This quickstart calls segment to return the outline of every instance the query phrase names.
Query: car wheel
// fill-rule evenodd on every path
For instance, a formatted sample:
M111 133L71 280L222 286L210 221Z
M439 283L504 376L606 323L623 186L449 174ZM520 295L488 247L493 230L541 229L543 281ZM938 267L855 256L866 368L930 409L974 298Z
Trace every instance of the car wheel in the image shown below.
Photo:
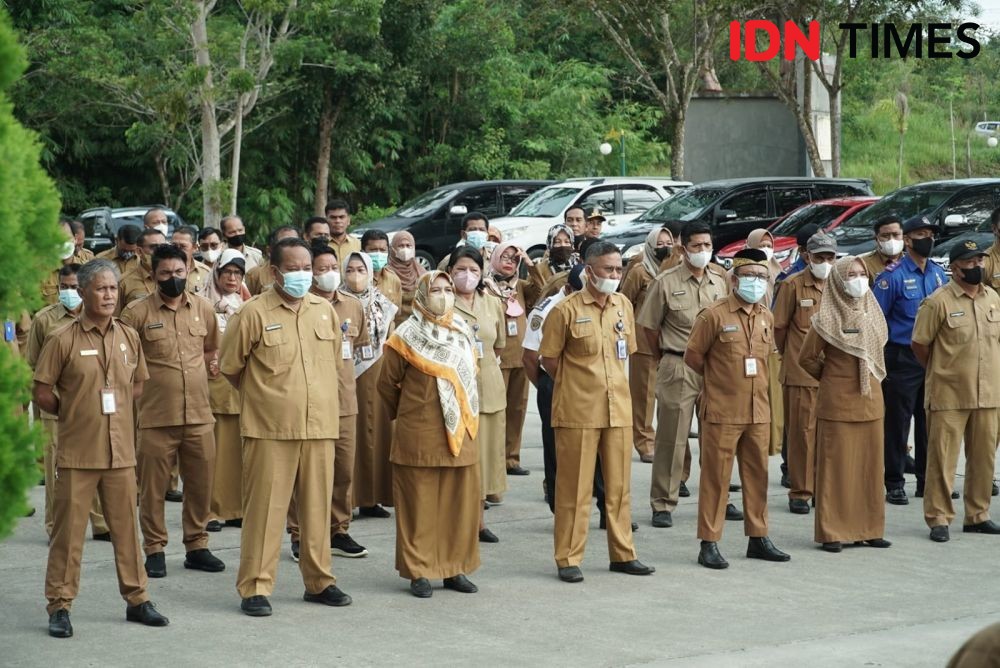
M425 270L430 271L436 268L437 264L434 259L428 252L421 250L417 250L415 254L415 258L417 261Z

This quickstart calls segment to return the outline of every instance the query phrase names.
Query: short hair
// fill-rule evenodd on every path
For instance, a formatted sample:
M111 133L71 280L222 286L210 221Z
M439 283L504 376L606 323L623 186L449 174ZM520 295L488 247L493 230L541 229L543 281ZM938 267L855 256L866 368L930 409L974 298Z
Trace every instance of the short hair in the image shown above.
M880 217L873 223L873 229L876 235L877 235L882 227L892 224L900 224L902 227L903 220L897 213L893 212Z
M589 246L590 247L586 250L585 259L589 264L591 259L595 259L602 256L613 254L621 254L621 252L617 245L608 241L597 240Z
M450 255L447 267L450 272L460 259L467 258L472 259L480 269L481 272L479 284L476 289L481 291L483 287L483 276L484 262L482 254L477 250L470 246L462 246Z
M220 238L220 242L222 239L222 234L219 229L211 227L206 227L201 229L198 233L197 238L199 242L204 240L208 237L214 234Z
M117 240L122 241L127 244L132 245L137 243L143 231L137 225L127 224L129 225L124 225L117 231ZM151 231L155 233L159 233L155 230Z
M992 226L1000 226L1000 206L992 211L990 218Z
M138 236L137 243L143 245L148 238L154 236L161 236L166 238L164 234L158 230L151 228L144 228Z
M708 224L700 221L692 221L684 225L681 230L681 241L682 245L687 245L693 236L701 234L707 234L711 236L712 230Z
M77 273L80 290L86 289L95 277L105 272L110 272L114 277L116 283L120 282L121 276L119 271L115 264L108 260L101 258L95 258L82 265Z
M324 213L328 214L332 211L342 209L346 211L349 215L352 213L350 205L345 199L334 199L329 201L325 206Z
M329 222L326 218L319 216L312 216L306 220L303 226L302 233L303 236L309 233L313 225L320 224L326 225L329 230Z
M271 246L269 260L271 265L276 267L280 265L282 260L285 249L296 247L300 247L306 249L310 254L310 261L312 254L309 244L299 237L282 239Z
M285 232L293 232L297 239L300 235L299 229L291 225L281 225L270 232L268 239L268 246L271 247L278 241L278 236Z
M220 234L220 238L222 237L226 226L227 221L235 220L243 222L241 217L236 215L228 215L223 217L220 221L219 226ZM210 228L204 228L207 229L212 229Z
M64 218L59 220L59 225L61 228L69 230L72 234L72 227L70 221Z
M59 271L58 274L59 277L66 277L70 276L77 275L82 266L82 265L75 263L71 263L62 266Z
M333 255L335 259L337 259L339 265L339 258L335 250L325 242L316 242L311 245L310 250L314 260L319 256L328 254Z
M142 219L144 224L147 222L148 216L152 213L159 211L166 214L166 210L161 207L152 207L145 212Z
M380 240L384 241L388 244L389 240L388 235L383 231L379 229L367 229L361 237L361 246L363 251L369 241L376 241Z
M564 221L568 216L570 211L577 209L581 211L585 217L585 211L583 207L577 205L573 205L566 209L564 213Z
M462 231L467 230L468 222L475 220L481 220L485 222L487 227L489 226L489 220L486 215L478 211L471 211L464 215L461 222L461 227Z
M180 260L186 268L188 259L186 253L176 245L170 244L161 244L156 248L152 254L151 266L153 271L155 272L159 263L164 260L175 259Z
M183 226L174 230L173 233L174 235L179 234L185 235L189 237L193 246L198 240L198 233L197 229L192 226Z
M74 235L81 233L85 233L85 228L82 222L75 220L70 220L69 223L71 229Z

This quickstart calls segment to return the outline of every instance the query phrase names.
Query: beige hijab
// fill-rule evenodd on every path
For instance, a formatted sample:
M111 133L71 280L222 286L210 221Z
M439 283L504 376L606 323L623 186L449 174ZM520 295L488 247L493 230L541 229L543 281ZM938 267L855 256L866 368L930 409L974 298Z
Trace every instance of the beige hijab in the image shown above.
M661 263L656 256L656 245L659 239L660 233L666 233L673 241L673 236L667 228L663 227L654 227L647 236L643 248L643 255L642 264L650 277L655 277L661 272Z
M811 317L812 327L825 342L859 359L860 391L863 396L871 396L870 374L880 382L885 378L884 346L888 339L887 325L882 311L870 290L866 291L862 298L853 298L845 292L845 280L851 265L861 259L848 255L837 262L828 282L818 312Z
M753 249L760 249L762 240L766 237L771 241L773 251L774 241L773 235L766 228L761 228L751 231L747 238L746 247ZM781 264L773 258L773 252L769 262L769 267L770 273L768 281L768 291L767 296L769 304L773 295L775 282L777 277L783 270Z

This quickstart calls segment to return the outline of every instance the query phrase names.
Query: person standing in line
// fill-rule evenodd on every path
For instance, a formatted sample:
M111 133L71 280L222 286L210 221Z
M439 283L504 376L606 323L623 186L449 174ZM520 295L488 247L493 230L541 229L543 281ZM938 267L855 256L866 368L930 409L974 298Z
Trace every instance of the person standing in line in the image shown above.
M141 231L139 227L129 224L119 228L115 236L115 242L112 247L100 253L96 257L112 261L118 269L122 276L139 264L136 247Z
M897 214L891 213L877 219L873 226L875 234L876 248L869 253L865 254L859 257L865 264L871 286L873 286L876 277L901 259L904 250L903 231L902 227L903 222Z
M329 225L330 237L327 243L335 252L338 258L348 257L351 252L361 252L361 244L360 239L347 233L351 223L351 208L349 203L342 199L334 199L327 202L324 208L324 212Z
M489 241L489 221L486 215L477 211L470 211L463 216L461 223L461 236L453 252L445 256L439 263L437 267L438 270L446 270L450 265L451 255L461 248L466 247L474 249L483 255Z
M214 267L215 263L219 258L224 247L219 230L212 227L204 227L198 231L198 253L200 253L202 262L210 268ZM209 289L213 281L209 280L206 285L205 290Z
M65 236L61 254L61 266L76 264L81 265L85 263L84 259L77 254L71 226L69 220L60 220L59 225ZM53 270L42 283L40 289L42 297L47 306L59 303L59 267Z
M400 279L401 295L399 307L395 317L395 323L397 327L412 314L412 303L416 290L418 280L427 271L416 258L415 253L416 249L414 237L408 231L402 230L394 234L390 244L391 248L388 269Z
M402 300L402 290L400 280L389 267L390 263L389 242L387 234L381 230L375 229L367 229L361 238L362 251L371 259L373 287L392 302L398 311Z
M264 257L260 250L246 244L246 230L244 222L239 216L229 215L221 219L219 226L219 230L226 248L237 250L244 259L247 273L258 267L264 264Z
M546 256L536 262L527 265L529 282L526 288L526 297L529 303L536 303L540 300L543 289L550 281L557 276L568 272L570 268L576 264L578 259L575 255L574 244L575 234L568 224L558 224L551 227L547 233ZM582 209L574 208L566 212L568 217L579 215L582 227L583 214Z
M273 280L268 256L264 256L262 263L253 269L247 270L245 278L245 285L251 297L260 294L271 287ZM287 238L295 238L299 236L299 230L291 225L284 225L276 228L269 233L267 249L268 255L273 247L280 241Z
M797 353L797 364L819 382L815 410L817 422L816 431L815 540L827 552L840 553L844 543L862 544L873 548L888 548L892 544L884 539L885 505L882 498L883 468L882 448L884 407L880 383L885 376L884 346L889 334L882 312L869 290L866 264L862 258L846 257L838 261L823 291L822 302L811 317L811 325Z
M74 241L75 250L74 255L74 263L83 264L95 258L95 254L89 249L85 248L86 236L85 226L81 221L73 219L69 221L70 226Z

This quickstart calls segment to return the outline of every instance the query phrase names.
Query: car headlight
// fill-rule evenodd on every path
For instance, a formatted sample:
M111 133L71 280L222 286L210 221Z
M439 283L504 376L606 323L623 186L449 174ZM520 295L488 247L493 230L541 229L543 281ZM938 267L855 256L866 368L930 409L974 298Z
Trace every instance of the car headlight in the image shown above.
M524 234L529 230L529 226L523 226L519 227L513 228L503 232L505 239L511 239L515 238Z
M642 252L644 244L637 244L633 245L623 252L622 256L624 260L628 260Z

